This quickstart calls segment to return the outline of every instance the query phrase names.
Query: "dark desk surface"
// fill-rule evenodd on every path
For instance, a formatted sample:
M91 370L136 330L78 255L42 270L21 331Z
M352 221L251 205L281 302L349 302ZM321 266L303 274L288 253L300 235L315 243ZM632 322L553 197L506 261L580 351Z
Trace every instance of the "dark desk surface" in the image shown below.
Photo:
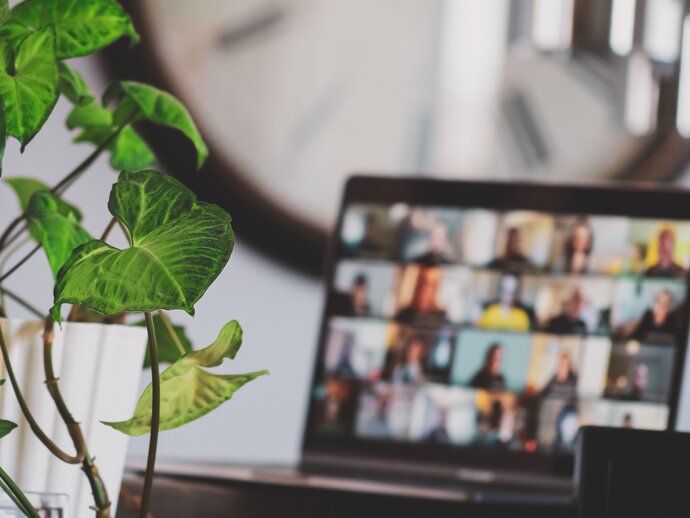
M293 518L328 517L341 518L404 518L408 517L437 518L484 518L489 517L524 518L576 518L576 511L572 508L549 506L527 506L485 505L445 502L395 496L376 495L324 489L261 484L239 481L206 481L176 477L157 477L155 481L152 508L154 518L185 517L204 518L227 517L258 518L270 517ZM137 516L133 504L140 495L142 479L139 475L126 474L124 481L117 518L133 518Z

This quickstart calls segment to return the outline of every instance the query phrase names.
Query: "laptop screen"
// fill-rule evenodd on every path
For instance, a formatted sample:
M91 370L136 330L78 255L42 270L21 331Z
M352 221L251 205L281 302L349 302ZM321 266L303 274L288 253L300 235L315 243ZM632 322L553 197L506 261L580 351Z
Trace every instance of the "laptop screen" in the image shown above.
M314 381L308 434L329 444L368 444L371 452L388 446L401 455L412 451L472 453L475 461L525 456L544 458L571 454L579 427L586 424L660 430L669 427L678 365L683 356L678 341L684 336L686 281L690 260L690 221L611 214L572 212L405 201L348 200L343 208L332 266L319 358Z

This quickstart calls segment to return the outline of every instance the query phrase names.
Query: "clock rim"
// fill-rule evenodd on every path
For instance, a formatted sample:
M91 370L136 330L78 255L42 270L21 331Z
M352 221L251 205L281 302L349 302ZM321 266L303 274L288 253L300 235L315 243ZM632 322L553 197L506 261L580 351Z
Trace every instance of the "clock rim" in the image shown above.
M232 215L235 234L242 240L264 254L272 261L281 263L300 273L314 277L322 275L328 236L328 232L273 202L268 195L250 181L250 171L226 158L221 159L222 154L215 151L218 147L211 138L205 138L209 151L209 157L200 171L196 171L190 158L191 147L177 135L156 126L148 124L138 128L166 170L190 188L202 199L220 205ZM104 50L101 56L105 74L109 80L127 79L149 83L174 95L186 105L184 95L175 88L175 82L157 54L153 41L151 24L147 17L145 3L135 0L121 0L122 7L130 14L142 41L133 47L127 41L119 41ZM202 134L206 135L203 121L190 109L191 114Z

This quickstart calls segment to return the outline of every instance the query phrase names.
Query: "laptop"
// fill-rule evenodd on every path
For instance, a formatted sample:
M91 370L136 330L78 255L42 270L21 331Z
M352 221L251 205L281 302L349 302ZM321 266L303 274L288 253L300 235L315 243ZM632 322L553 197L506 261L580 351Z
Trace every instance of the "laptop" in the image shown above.
M578 186L357 176L347 182L327 261L326 298L309 399L300 467L284 471L188 465L173 467L161 460L158 471L286 484L298 484L454 500L571 502L574 443L580 426L588 425L656 430L673 429L677 413L688 328L687 289L690 264L690 194L682 190L623 185Z

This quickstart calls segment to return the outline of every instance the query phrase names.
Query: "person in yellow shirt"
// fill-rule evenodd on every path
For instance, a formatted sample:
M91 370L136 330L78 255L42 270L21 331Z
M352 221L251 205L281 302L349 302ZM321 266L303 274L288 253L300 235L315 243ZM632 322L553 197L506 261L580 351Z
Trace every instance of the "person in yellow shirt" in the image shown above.
M490 329L497 329L511 331L530 331L532 324L530 313L519 301L520 281L516 275L512 274L504 274L499 281L498 298L496 302L490 303L486 306L477 323L477 328Z

